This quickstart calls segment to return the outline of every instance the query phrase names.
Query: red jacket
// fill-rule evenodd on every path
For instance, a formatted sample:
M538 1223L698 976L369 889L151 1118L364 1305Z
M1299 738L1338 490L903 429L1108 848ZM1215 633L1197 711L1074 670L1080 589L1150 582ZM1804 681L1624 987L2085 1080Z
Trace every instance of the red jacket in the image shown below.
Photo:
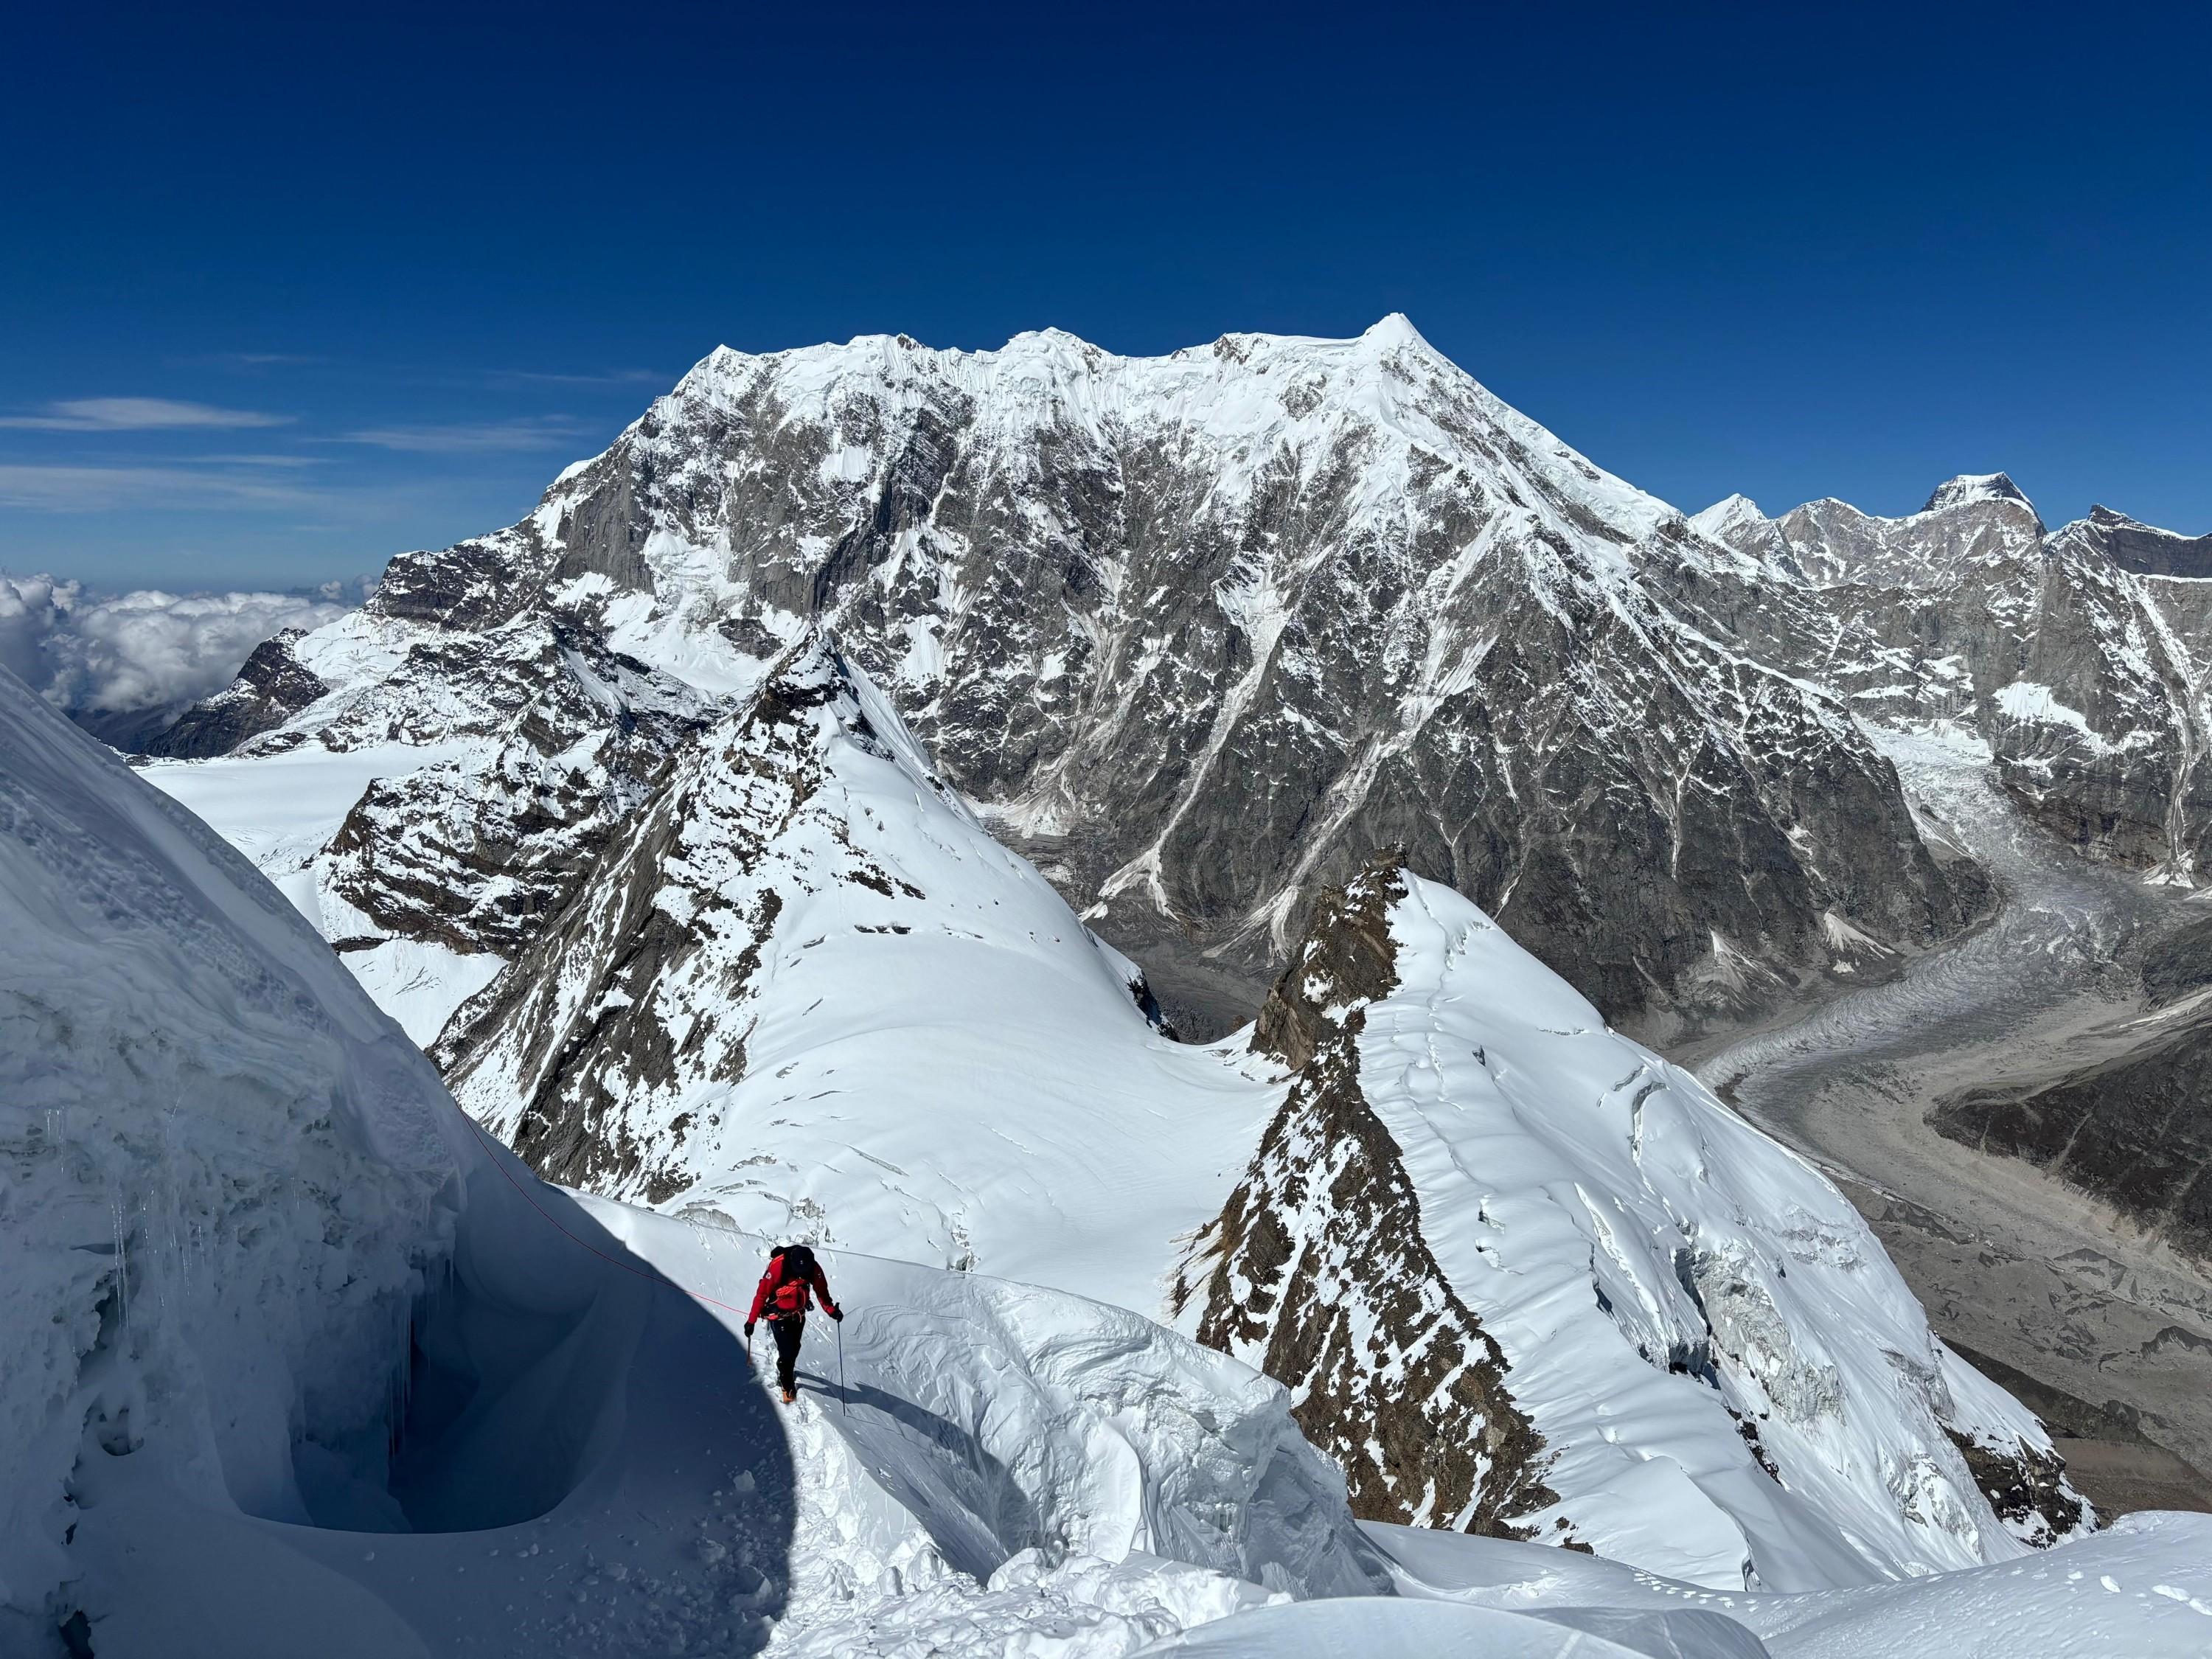
M810 1296L817 1296L823 1307L834 1315L839 1311L830 1296L825 1276L817 1261L807 1274L786 1277L785 1271L787 1257L779 1255L772 1258L769 1267L759 1281L746 1322L749 1325L762 1317L764 1307L770 1320L803 1317L811 1304Z

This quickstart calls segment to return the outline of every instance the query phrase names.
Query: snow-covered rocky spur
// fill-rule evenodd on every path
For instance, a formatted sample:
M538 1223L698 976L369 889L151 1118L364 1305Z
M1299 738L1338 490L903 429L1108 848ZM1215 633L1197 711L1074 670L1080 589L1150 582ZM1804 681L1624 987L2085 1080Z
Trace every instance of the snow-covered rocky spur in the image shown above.
M1312 932L1265 1008L1255 1036L1298 1073L1249 1172L1185 1271L1182 1293L1201 1336L1295 1385L1302 1425L1351 1471L1363 1515L1561 1541L1705 1584L1803 1590L2002 1560L2079 1531L2088 1520L2036 1419L1944 1347L1858 1214L1826 1179L1727 1110L1696 1080L1625 1037L1461 896L1406 873L1391 851L1317 906Z

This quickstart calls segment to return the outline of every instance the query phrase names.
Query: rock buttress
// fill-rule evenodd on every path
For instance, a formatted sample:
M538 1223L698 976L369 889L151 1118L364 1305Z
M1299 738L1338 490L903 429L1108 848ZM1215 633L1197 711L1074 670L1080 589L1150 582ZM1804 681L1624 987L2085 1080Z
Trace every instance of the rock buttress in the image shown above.
M1541 1478L1545 1443L1506 1389L1504 1358L1473 1311L1455 1295L1424 1240L1419 1204L1398 1146L1360 1092L1357 1046L1367 1005L1393 990L1398 979L1387 918L1406 890L1395 849L1376 855L1348 885L1319 898L1305 940L1271 992L1255 1028L1254 1046L1291 1066L1297 1079L1222 1215L1202 1231L1175 1294L1179 1310L1201 1297L1199 1340L1253 1363L1291 1389L1301 1430L1344 1468L1357 1516L1513 1538L1532 1535L1521 1519L1557 1501Z

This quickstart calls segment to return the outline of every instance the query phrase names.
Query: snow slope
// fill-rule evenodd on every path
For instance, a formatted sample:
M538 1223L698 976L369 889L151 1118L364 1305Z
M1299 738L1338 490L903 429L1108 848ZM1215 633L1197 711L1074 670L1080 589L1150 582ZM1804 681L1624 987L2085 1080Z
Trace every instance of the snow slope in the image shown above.
M0 1644L9 1654L60 1653L66 1639L106 1656L750 1652L771 1633L793 1651L858 1652L855 1619L951 1633L963 1652L1121 1653L1194 1621L1294 1592L1375 1590L1382 1582L1330 1471L1296 1436L1278 1388L1133 1316L1049 1292L832 1255L853 1319L851 1416L797 1421L799 1471L730 1327L763 1255L759 1243L540 1189L454 1112L422 1055L368 1003L301 920L238 856L11 680L0 681L0 894L10 948L0 963L9 1187L0 1279L12 1340L0 1356L4 1441ZM725 1302L720 1324L618 1243L611 1226ZM926 1606L886 1610L875 1602L927 1588Z
M1516 1396L1558 1452L1546 1475L1580 1531L1601 1553L1687 1577L1798 1589L1849 1581L1856 1570L1913 1574L2009 1558L2016 1549L1983 1501L1951 1431L2051 1453L2041 1426L1934 1340L1923 1311L1856 1211L1824 1176L1730 1113L1689 1075L1607 1028L1597 1012L1457 893L1413 878L1389 920L1401 978L1395 993L1369 1007L1359 1042L1361 1089L1403 1152L1438 1263L1505 1351ZM1744 1458L1738 1419L1752 1422L1778 1479ZM1597 1374L1613 1381L1601 1398L1588 1385Z
M828 1656L873 1650L869 1641L916 1643L932 1631L961 1651L997 1651L986 1638L1063 1617L1092 1628L1081 1653L1120 1653L1182 1624L1285 1597L1377 1594L1388 1578L1345 1508L1341 1477L1297 1437L1282 1388L1137 1316L1062 1292L828 1249L821 1253L834 1292L849 1315L842 1330L816 1316L801 1356L802 1401L790 1418L797 1487L793 1583L776 1650ZM585 1205L640 1256L714 1304L732 1327L767 1255L767 1239L596 1200Z
M2212 1630L2212 1522L2196 1516L2130 1517L2117 1528L1994 1564L1845 1589L1788 1595L1720 1590L1565 1551L1416 1528L1346 1526L1337 1479L1290 1434L1281 1390L1124 1312L1024 1286L832 1252L826 1263L848 1318L842 1388L833 1329L817 1319L801 1360L803 1399L792 1420L799 1520L790 1607L770 1650L799 1656L1234 1656L1449 1654L1682 1659L2085 1659L2113 1653L2167 1659L2203 1653ZM590 1200L585 1206L672 1279L723 1302L741 1300L766 1242Z
M781 1592L748 1601L782 1570L791 1515L767 1498L732 1509L727 1481L745 1469L772 1487L788 1459L767 1407L746 1387L740 1346L555 1194L528 1194L529 1176L458 1113L421 1050L371 1004L306 922L234 850L6 675L0 678L0 1153L8 1162L0 1213L0 1651L58 1655L68 1628L106 1659L316 1653L374 1659L457 1650L593 1654L681 1640L728 1652L755 1646Z
M362 1659L453 1653L751 1652L771 1638L798 1652L842 1653L885 1595L930 1591L891 1623L1004 1637L963 1652L1121 1653L1200 1620L1285 1595L1376 1590L1381 1570L1345 1510L1340 1478L1297 1437L1279 1388L1133 1315L1056 1293L907 1266L830 1258L853 1305L849 1416L801 1413L791 1440L751 1377L737 1329L762 1243L544 1188L454 1109L422 1054L364 996L307 926L234 852L12 680L0 678L0 903L11 949L0 962L0 1130L10 1164L0 1279L12 1340L0 1356L5 1510L0 1510L0 1650L58 1655L70 1640L112 1659L325 1654Z
M1399 1595L1557 1618L1605 1607L1620 1613L1673 1609L1722 1616L1759 1639L1774 1659L2193 1659L2212 1650L2212 1518L2193 1514L2146 1514L2124 1516L2108 1530L2069 1540L2038 1556L1893 1583L1804 1595L1766 1595L1705 1589L1610 1563L1530 1546L1370 1523L1367 1535L1388 1556ZM1203 1633L1207 1639L1231 1644L1243 1621L1232 1619Z
M0 1595L16 1618L62 1595L84 1472L138 1449L173 1466L176 1480L248 1514L303 1520L311 1501L295 1442L343 1457L355 1435L380 1428L404 1366L410 1303L447 1255L461 1206L459 1125L424 1057L363 997L327 950L236 852L70 726L12 676L0 674L0 1146L8 1172L0 1221L8 1340L0 1356Z
M2201 1654L2212 1611L2206 1528L2197 1517L2151 1516L2039 1556L1864 1588L1786 1596L1723 1593L1555 1549L1352 1524L1340 1474L1298 1437L1285 1389L1124 1310L966 1273L826 1253L849 1322L811 1331L801 1404L781 1417L750 1377L738 1325L764 1240L543 1187L453 1109L417 1049L365 999L298 915L236 855L12 680L0 678L1 1152L9 1159L0 1281L11 1340L0 1353L0 1650L129 1659L680 1653L1119 1659L1138 1652L1613 1654L1695 1659L1929 1656ZM1512 1097L1549 1127L1458 1149L1601 1162L1607 1138L1575 1129L1570 1096ZM1593 1032L1506 1024L1492 1064L1568 1074ZM1695 1142L1743 1204L1780 1192L1771 1152L1707 1133ZM1391 1050L1412 1029L1386 998L1363 1078L1413 1140ZM1453 998L1499 991L1454 975L1488 923L1436 951L1408 920L1400 950ZM1699 1192L1660 1124L1648 1189L1680 1202ZM1522 1021L1574 1015L1544 980L1519 995ZM1600 1278L1623 1289L1658 1274L1629 1251ZM1846 1306L1850 1294L1793 1255L1791 1277ZM1515 1231L1547 1236L1532 1197L1508 1206ZM1695 1434L1680 1424L1650 1461L1679 1457ZM1431 1004L1435 1042L1471 1036Z

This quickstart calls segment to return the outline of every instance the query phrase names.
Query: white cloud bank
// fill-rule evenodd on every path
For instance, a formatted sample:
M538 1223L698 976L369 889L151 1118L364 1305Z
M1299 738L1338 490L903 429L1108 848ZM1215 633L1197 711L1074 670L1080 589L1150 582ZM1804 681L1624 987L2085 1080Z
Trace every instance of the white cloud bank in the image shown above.
M334 582L313 595L238 592L180 595L152 589L112 596L88 593L77 583L44 575L17 577L0 574L0 662L65 712L97 731L125 717L163 714L228 686L255 646L285 628L315 628L352 610L355 594Z

